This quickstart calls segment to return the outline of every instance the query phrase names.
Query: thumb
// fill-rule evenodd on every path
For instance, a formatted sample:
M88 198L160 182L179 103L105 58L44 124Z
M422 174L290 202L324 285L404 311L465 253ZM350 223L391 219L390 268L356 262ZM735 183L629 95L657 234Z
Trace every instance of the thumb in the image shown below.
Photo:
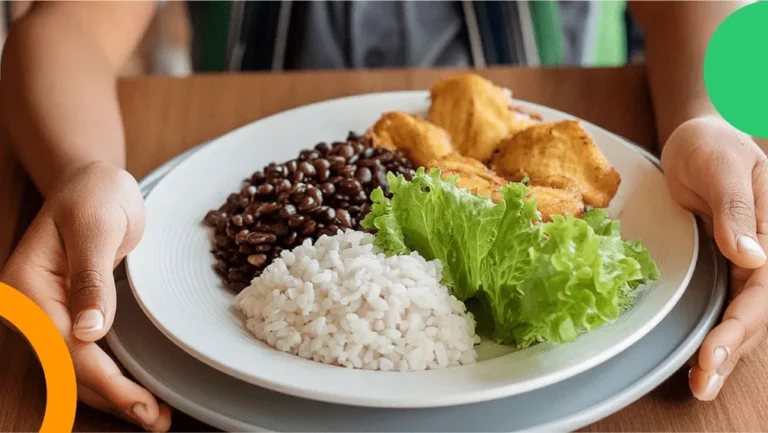
M107 333L113 322L116 308L116 297L113 271L119 249L126 232L125 218L112 218L100 219L84 218L66 229L62 228L61 233L65 248L70 272L69 304L70 312L73 322L72 334L79 340L87 342L99 340Z
M751 177L741 163L731 164L725 163L721 172L708 177L709 195L708 200L712 211L715 240L722 254L737 266L748 269L755 269L766 263L766 254L757 239L756 230L755 205Z

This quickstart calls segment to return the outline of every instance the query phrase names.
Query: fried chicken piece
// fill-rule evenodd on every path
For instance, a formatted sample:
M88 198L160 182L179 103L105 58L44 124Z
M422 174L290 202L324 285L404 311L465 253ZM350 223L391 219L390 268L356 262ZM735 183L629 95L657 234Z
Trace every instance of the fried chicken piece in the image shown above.
M575 182L567 178L559 176L555 176L538 182L529 182L528 186L532 193L527 198L536 197L537 201L537 210L542 214L542 221L547 222L551 221L551 215L572 215L578 218L582 216L585 208L581 192Z
M454 151L448 133L440 127L434 125L419 117L403 112L396 111L383 114L379 120L375 123L369 132L373 145L390 149L398 149L402 151L418 166L423 166L433 159L439 158Z
M462 189L469 189L472 194L491 198L495 204L502 200L499 190L509 182L498 176L480 162L472 158L453 153L431 161L426 166L427 170L434 168L441 168L441 178L446 179L456 175L460 176L459 177L455 186Z
M595 208L606 208L617 191L621 180L620 176L600 151L586 131L580 126L579 122L567 120L555 123L544 123L532 126L504 140L492 161L491 168L505 178L512 181L519 181L527 176L534 182L549 181L557 177L572 179L581 193L585 204Z
M427 119L432 123L443 128L449 133L455 148L461 154L485 162L491 157L503 138L520 131L537 122L534 117L541 117L535 113L524 113L511 107L511 93L506 90L475 74L465 74L442 79L431 88L431 104Z

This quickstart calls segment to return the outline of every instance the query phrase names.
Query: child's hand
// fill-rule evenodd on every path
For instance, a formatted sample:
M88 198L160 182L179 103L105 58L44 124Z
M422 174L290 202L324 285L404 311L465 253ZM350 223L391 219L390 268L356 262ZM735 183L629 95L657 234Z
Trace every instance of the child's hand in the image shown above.
M746 135L739 132L719 118L699 118L688 121L677 128L665 145L662 156L662 162L671 193L677 202L700 216L723 254L731 263L730 302L724 314L723 321L710 332L693 360L689 383L692 392L699 400L713 400L739 360L765 339L768 322L768 268L765 251L768 246L768 160L762 150Z
M37 303L55 323L66 341L73 358L78 384L78 396L81 401L98 409L114 413L147 429L165 431L170 427L170 409L165 405L159 405L152 394L123 375L117 365L95 342L103 337L112 325L115 315L116 297L113 269L138 243L144 228L143 200L136 182L127 172L111 166L95 163L71 173L56 186L9 260L0 279L21 291Z

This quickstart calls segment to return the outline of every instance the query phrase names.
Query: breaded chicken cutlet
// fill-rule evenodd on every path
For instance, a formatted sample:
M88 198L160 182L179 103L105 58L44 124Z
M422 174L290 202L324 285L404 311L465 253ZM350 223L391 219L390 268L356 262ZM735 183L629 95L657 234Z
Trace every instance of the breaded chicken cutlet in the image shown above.
M572 182L581 194L585 204L594 208L606 208L617 191L621 180L618 173L610 164L578 121L571 120L552 123L544 123L532 126L504 140L501 144L491 163L491 168L503 177L511 181L518 181L526 177L530 178L532 183L552 187L553 179L565 178Z
M510 182L499 176L490 169L475 159L455 154L448 154L441 158L431 161L426 167L428 171L434 168L441 168L441 178L446 179L457 175L458 179L456 184L458 188L469 190L472 194L490 198L495 204L502 200L500 189ZM581 195L575 185L566 179L548 184L528 183L531 193L527 198L536 197L537 201L537 209L541 214L543 222L551 221L551 215L555 214L581 216L584 210Z
M502 200L499 190L509 182L498 176L483 164L473 158L465 157L456 153L452 153L431 161L427 164L426 169L439 168L441 171L441 177L445 179L458 175L456 186L462 189L468 189L472 194L490 198L495 204Z
M526 113L518 107L512 107L510 92L475 74L464 74L443 79L437 82L430 90L431 103L427 117L430 122L444 129L449 133L455 149L461 154L485 162L492 156L502 140L510 134L514 134L538 122L540 116L536 113Z
M454 152L448 133L440 127L436 126L417 116L400 111L386 113L376 122L367 134L371 139L374 146L383 147L390 149L398 149L402 151L418 166L424 166L430 161Z

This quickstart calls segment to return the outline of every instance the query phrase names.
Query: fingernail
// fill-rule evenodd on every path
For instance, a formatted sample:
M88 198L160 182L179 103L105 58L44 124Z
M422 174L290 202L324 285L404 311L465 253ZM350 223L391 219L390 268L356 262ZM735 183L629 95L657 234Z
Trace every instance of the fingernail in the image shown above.
M712 369L716 371L726 362L730 355L730 349L723 346L719 346L714 349L713 366L715 367Z
M82 333L87 333L97 331L102 329L104 325L104 317L101 311L97 309L90 309L82 312L78 315L75 321L74 330L75 334Z
M696 398L702 401L710 401L714 399L717 395L722 387L723 383L723 376L718 373L712 373L709 377L704 392L699 395L696 395Z
M148 419L149 415L148 409L146 405L142 403L137 403L132 406L131 410L133 417L137 419L145 428L149 425Z
M766 259L766 255L764 251L760 245L756 240L749 236L745 235L742 235L737 238L737 247L739 251L745 253L758 257L762 259Z
M692 368L691 367L688 371L688 378L690 378L692 372Z

